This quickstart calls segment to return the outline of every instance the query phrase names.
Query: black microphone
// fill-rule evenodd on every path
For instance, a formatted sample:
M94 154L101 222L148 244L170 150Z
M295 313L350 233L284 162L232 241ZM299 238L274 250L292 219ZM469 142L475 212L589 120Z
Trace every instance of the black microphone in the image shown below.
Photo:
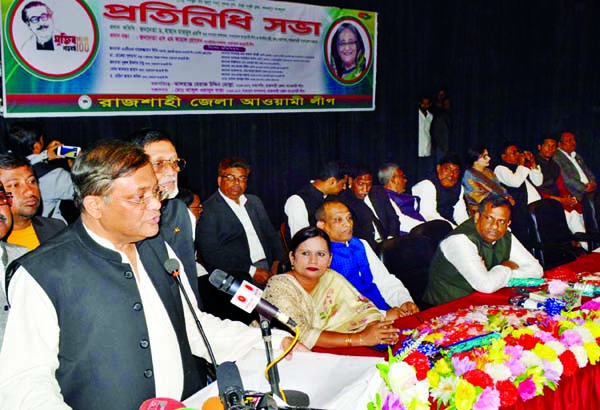
M235 296L241 285L241 281L219 269L215 269L209 277L209 282L218 289L233 296ZM280 311L277 307L264 299L260 298L257 304L254 308L261 315L268 320L275 318L282 323L294 330L297 325L294 320L284 313Z
M244 389L238 367L235 363L228 361L220 364L216 371L219 396L223 405L225 410L245 410L247 408L244 402Z
M163 266L170 276L172 276L178 285L194 318L197 327L201 335L208 352L210 358L213 365L218 371L217 364L214 354L202 325L197 316L194 308L181 281L180 274L180 265L178 259L171 258L164 262Z

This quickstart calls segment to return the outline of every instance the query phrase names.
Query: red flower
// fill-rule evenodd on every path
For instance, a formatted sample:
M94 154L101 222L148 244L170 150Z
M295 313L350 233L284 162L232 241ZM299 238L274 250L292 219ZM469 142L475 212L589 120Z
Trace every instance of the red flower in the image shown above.
M430 364L428 358L423 354L417 351L412 351L414 352L410 353L404 361L414 367L416 371L416 376L419 381L424 380L427 376L427 372L431 369Z
M525 350L531 350L541 341L538 338L527 334L524 334L519 337L518 342Z
M477 369L472 369L474 370L470 370L463 374L462 378L470 383L475 386L481 387L483 389L493 386L494 383L492 378L486 373L481 370Z
M560 360L563 366L563 376L572 376L578 369L578 364L576 359L573 353L569 350L565 350L559 357Z
M496 388L499 392L500 396L501 407L507 407L512 406L516 403L519 396L518 390L512 382L508 380L505 380L496 382Z

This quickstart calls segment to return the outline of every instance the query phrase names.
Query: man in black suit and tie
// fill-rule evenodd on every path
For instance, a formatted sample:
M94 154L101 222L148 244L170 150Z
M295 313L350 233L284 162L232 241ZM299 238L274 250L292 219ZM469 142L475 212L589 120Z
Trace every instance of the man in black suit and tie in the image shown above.
M387 195L381 187L372 187L372 175L370 170L364 167L360 167L351 173L352 182L349 189L344 190L338 197L340 201L346 205L352 214L354 222L354 236L366 240L375 251L379 243L388 238L398 236L400 231L400 225L399 220L391 204Z
M204 210L198 222L196 229L195 245L208 272L220 269L241 279L263 285L277 271L278 263L282 258L282 248L278 233L273 227L262 202L257 196L245 194L250 167L243 158L226 158L218 166L218 182L219 190L204 202ZM226 315L220 307L217 312L211 308L210 296L216 296L220 291L214 289L205 304L206 310L222 317ZM240 310L234 307L233 313ZM235 318L247 322L244 318ZM230 305L227 299L226 305Z

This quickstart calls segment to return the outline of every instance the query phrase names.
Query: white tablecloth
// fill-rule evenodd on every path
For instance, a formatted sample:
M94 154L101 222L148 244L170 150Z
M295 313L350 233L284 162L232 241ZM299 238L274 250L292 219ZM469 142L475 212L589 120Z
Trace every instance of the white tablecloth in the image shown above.
M278 364L280 379L280 387L284 389L299 390L308 394L310 398L310 407L331 410L365 409L368 402L374 399L376 393L382 386L383 382L379 376L376 364L384 360L379 358L332 355L323 353L301 352L294 352L292 360L284 360ZM265 351L256 349L237 362L245 389L268 393L270 386L264 376L264 369L266 365ZM218 396L218 388L217 383L213 383L185 401L186 405L193 408L201 409L205 400L213 396Z

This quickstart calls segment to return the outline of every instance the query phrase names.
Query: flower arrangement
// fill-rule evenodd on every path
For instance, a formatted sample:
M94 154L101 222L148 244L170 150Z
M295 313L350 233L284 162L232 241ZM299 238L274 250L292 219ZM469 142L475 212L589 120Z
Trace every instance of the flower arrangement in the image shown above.
M452 313L450 321L444 317L433 321L458 324L465 322L467 318L483 329L479 335L486 343L469 343L478 336L465 339L471 348L463 351L444 347L444 342L456 338L455 326L445 336L443 331L426 326L415 330L395 355L390 354L389 362L377 365L386 387L368 406L368 410L429 410L432 401L448 409L465 410L469 409L492 410L515 404L519 398L524 401L543 394L544 387L555 390L561 378L573 375L577 370L600 360L600 310L582 310L574 312L564 312L553 317L538 318L534 324L527 312L520 313L514 308L506 307L511 312L505 320L500 320L501 315L489 314L504 307L476 307L465 311Z

